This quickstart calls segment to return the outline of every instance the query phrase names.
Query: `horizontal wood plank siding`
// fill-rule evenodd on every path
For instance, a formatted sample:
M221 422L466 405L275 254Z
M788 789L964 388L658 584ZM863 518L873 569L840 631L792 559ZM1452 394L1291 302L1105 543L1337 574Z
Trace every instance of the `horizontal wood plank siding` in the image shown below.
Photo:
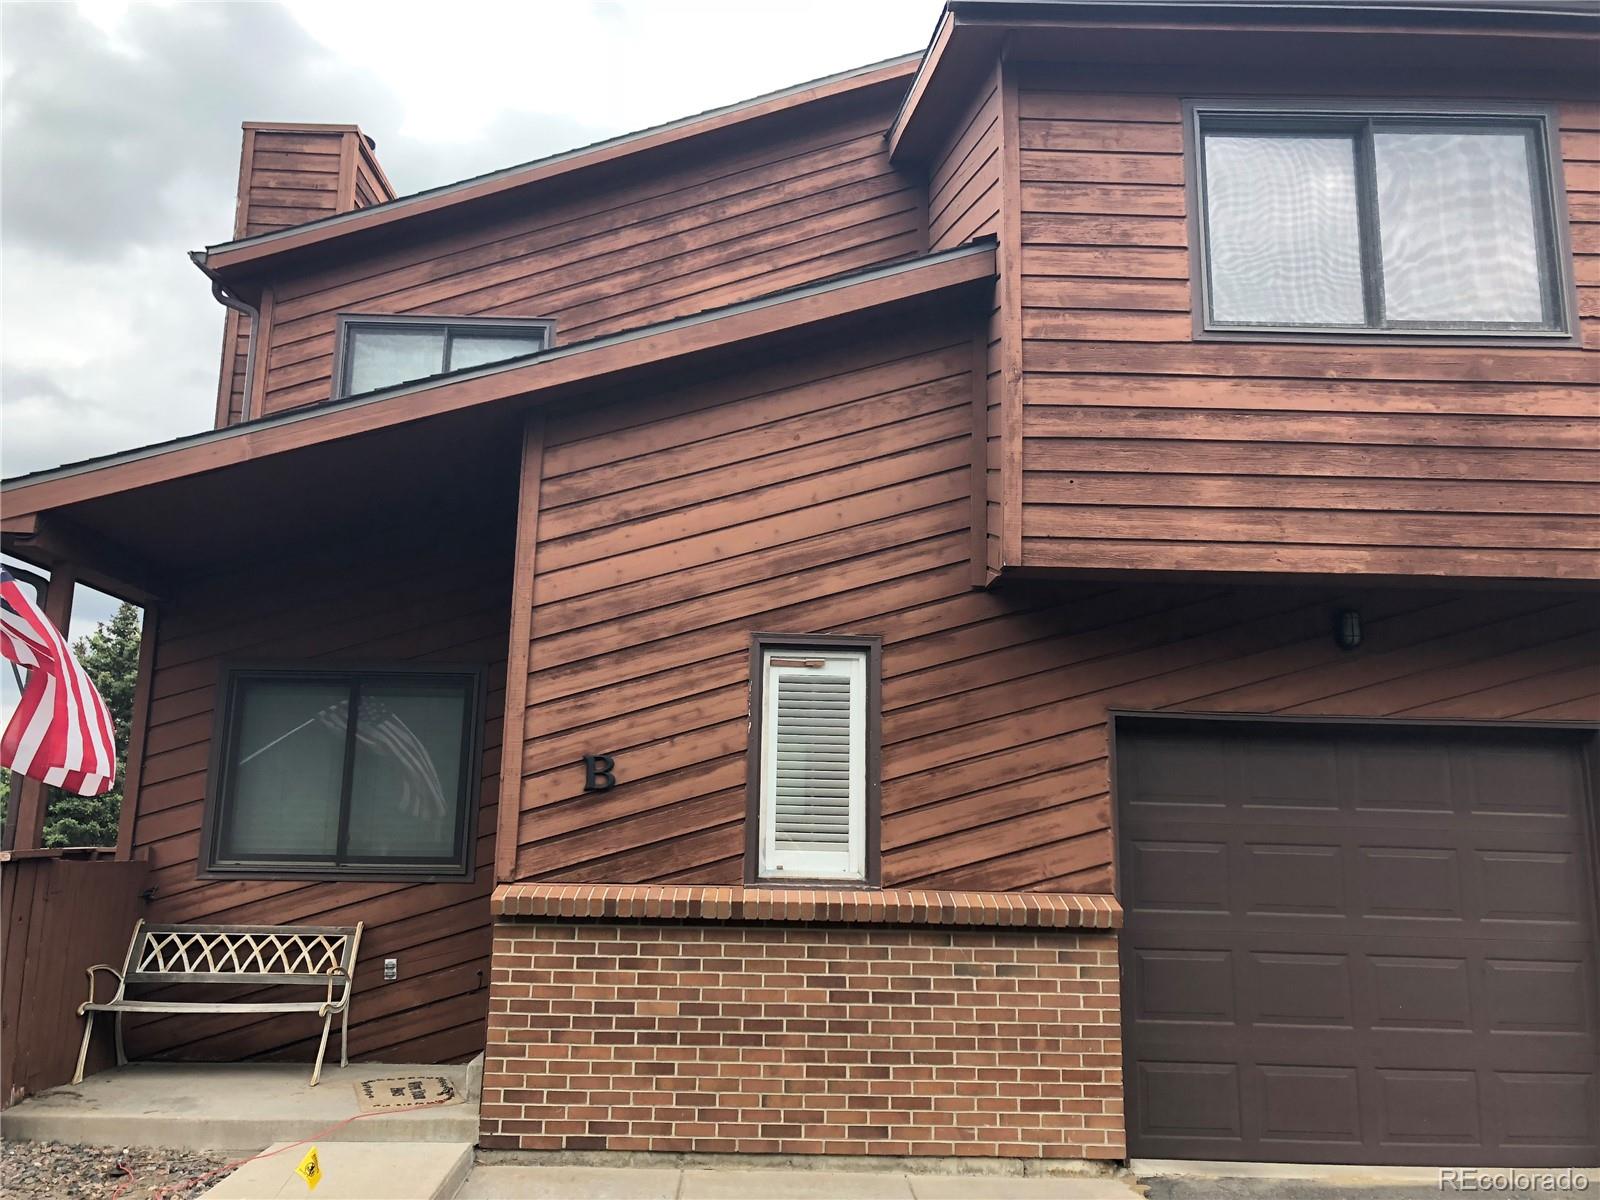
M1600 615L1582 598L1534 593L1369 592L1071 583L970 588L968 468L973 325L891 327L769 366L550 414L544 441L515 878L551 882L737 884L743 879L749 639L752 632L877 634L883 636L882 877L885 887L1105 892L1112 887L1107 711L1116 708L1421 717L1600 717L1600 689L1588 668L1600 643ZM1368 636L1360 653L1339 651L1331 635L1333 616L1346 603L1361 608ZM583 754L612 755L618 786L604 793L584 793Z
M146 916L155 921L261 924L366 924L351 1011L351 1053L372 1061L427 1062L467 1057L482 1049L489 947L487 898L492 886L510 567L510 537L485 543L455 527L446 532L418 527L416 544L401 549L350 544L290 566L245 571L188 587L162 610L133 840L135 854L149 854L152 896ZM482 664L488 675L476 839L477 874L471 882L428 884L198 879L200 840L221 663L243 661ZM184 1015L130 1023L130 1053L211 1060L310 1057L319 1028L307 1018L246 1019ZM400 983L384 985L380 961L387 955L400 957Z
M894 89L878 89L807 109L805 119L717 138L715 144L665 160L659 156L576 190L552 188L548 198L496 216L486 215L280 283L271 343L265 410L274 411L329 398L336 313L350 312L554 318L562 344L709 309L925 251L926 201L922 182L888 165L883 136L895 102Z
M269 233L392 198L392 190L370 147L354 127L333 126L277 127L248 122L244 127L233 236L240 238ZM242 419L253 321L230 308L224 319L223 354L215 425L222 427ZM255 363L258 382L265 379L266 362ZM251 416L263 412L258 398Z
M347 207L341 204L340 185L341 161L346 152L345 143L354 136L343 131L246 129L246 152L251 155L247 189L242 193L243 228L237 236L255 236L333 215Z
M1594 103L1558 106L1585 348L1539 348L1195 342L1180 92L1131 74L1116 91L1074 92L1066 74L1025 74L1021 96L1024 378L1023 564L1036 567L1396 574L1564 579L1600 577L1600 321L1600 176L1600 124ZM1231 78L1181 95L1238 94L1250 85Z
M975 450L975 467L984 473L984 489L980 496L985 512L974 548L974 569L989 573L998 571L1001 564L1001 419L1004 342L1003 301L1006 248L1001 214L1006 197L1015 193L1006 187L1007 163L1004 141L1005 119L1001 72L997 67L977 88L967 110L952 127L950 135L928 166L928 230L930 250L947 249L979 237L993 237L1000 241L1002 281L996 287L986 333L987 355L985 386L988 404L984 417L984 446Z

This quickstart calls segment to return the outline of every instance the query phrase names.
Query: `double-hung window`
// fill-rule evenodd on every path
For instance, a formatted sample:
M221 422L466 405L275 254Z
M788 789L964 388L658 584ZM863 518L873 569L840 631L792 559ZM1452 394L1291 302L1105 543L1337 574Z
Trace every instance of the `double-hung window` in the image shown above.
M1199 190L1205 327L1210 332L1491 336L1565 336L1569 319L1547 117L1540 113L1399 112L1355 107L1294 110L1198 104L1191 106Z
M751 827L752 880L877 881L877 765L878 644L876 639L828 638L809 641L757 637L754 652Z
M542 351L550 345L553 321L510 318L363 317L342 315L339 321L338 395L354 395L417 381L450 372L497 363Z
M305 668L235 669L226 673L221 691L222 715L216 736L205 841L207 865L212 874L323 875L442 878L469 876L473 865L471 840L477 783L481 679L476 670Z

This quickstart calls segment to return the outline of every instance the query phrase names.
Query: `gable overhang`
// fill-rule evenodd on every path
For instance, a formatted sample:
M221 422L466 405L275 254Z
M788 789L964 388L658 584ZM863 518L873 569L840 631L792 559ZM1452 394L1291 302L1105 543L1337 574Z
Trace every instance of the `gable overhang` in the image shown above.
M1348 70L1406 91L1421 73L1436 72L1465 88L1476 78L1519 76L1554 95L1576 87L1580 96L1592 90L1596 62L1600 60L1600 6L1583 0L1236 0L948 0L888 134L891 159L904 164L928 161L998 60L1054 64L1068 70L1158 68L1178 72L1210 68L1295 78L1293 72L1309 64L1323 71Z
M882 94L890 104L911 78L922 56L916 51L657 126L374 205L273 232L211 245L189 256L211 278L225 283L246 281L283 257L330 251L405 230L420 221L477 205L537 194L538 190L575 180L624 160L690 152L694 144L743 131L755 137L768 122L794 117L810 106Z
M466 514L501 506L484 492L496 479L513 487L523 413L576 395L623 399L619 391L669 378L680 384L702 369L771 358L786 346L851 332L867 321L913 319L917 310L972 301L976 313L991 295L996 268L994 244L986 241L797 288L767 297L486 367L295 410L8 480L0 488L5 550L42 566L70 557L80 566L108 565L103 578L131 585L106 587L118 595L159 595L160 581L202 567L231 552L259 552L268 540L290 538L300 529L325 541L346 523L401 519L415 508L459 503Z

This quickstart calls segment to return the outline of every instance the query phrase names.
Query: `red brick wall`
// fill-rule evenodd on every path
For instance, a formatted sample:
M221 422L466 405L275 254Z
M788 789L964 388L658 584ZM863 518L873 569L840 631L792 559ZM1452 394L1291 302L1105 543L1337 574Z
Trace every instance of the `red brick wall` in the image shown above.
M513 921L496 924L480 1144L497 1149L1120 1158L1124 1155L1116 938L1110 933Z

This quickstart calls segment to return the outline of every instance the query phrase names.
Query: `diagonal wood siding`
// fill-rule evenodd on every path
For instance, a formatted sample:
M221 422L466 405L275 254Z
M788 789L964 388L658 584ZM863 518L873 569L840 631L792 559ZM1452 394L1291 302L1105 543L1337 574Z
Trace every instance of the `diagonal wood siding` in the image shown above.
M1431 717L1600 718L1593 662L1600 645L1600 616L1587 598L1526 592L1341 592L1331 589L1012 584L988 593L970 588L970 325L915 323L788 355L782 362L549 415L542 444L520 804L512 878L598 883L657 882L737 884L742 879L750 632L883 634L883 881L885 886L1108 891L1112 886L1107 714L1112 708ZM1368 642L1354 655L1332 644L1332 616L1347 602L1364 613ZM614 755L618 787L585 795L581 755Z
M328 399L337 312L554 317L562 344L724 305L921 252L926 248L926 203L921 181L889 166L882 136L897 99L898 82L804 109L804 119L766 123L757 131L735 131L695 150L642 156L577 192L555 188L547 200L415 238L276 284L265 412Z
M457 525L440 532L419 524L405 546L347 544L290 565L268 564L190 586L162 610L133 840L135 854L149 854L152 897L145 915L156 922L366 924L351 1010L351 1053L371 1061L424 1062L469 1057L483 1048L489 938L487 897L491 891L510 567L510 538L484 540ZM477 836L477 875L472 882L423 884L199 879L197 874L219 671L224 661L483 663L488 673ZM248 1057L309 1058L321 1025L291 1016L268 1019L182 1015L129 1023L129 1053L227 1061ZM383 984L380 961L389 954L400 958L400 982Z
M1024 380L1023 562L1031 566L1562 578L1600 574L1600 226L1600 107L1588 102L1560 104L1561 145L1583 326L1584 349L1193 342L1189 215L1186 210L1181 97L1248 92L1250 79L1164 81L1130 72L1118 81L1035 68L1024 75L1021 94Z

